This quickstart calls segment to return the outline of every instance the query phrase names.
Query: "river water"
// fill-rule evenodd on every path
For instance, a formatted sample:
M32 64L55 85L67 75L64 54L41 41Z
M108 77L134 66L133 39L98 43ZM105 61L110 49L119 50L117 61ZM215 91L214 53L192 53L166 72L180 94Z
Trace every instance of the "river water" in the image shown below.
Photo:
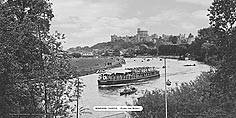
M139 90L134 94L126 96L120 96L119 92L125 88L122 87L118 88L114 88L104 89L98 88L97 80L99 74L93 74L81 77L85 86L83 89L82 97L80 99L80 106L86 107L90 109L91 114L85 114L80 117L85 118L98 118L109 115L114 114L120 112L98 112L93 110L94 105L95 106L123 106L127 104L132 104L132 100L141 96L144 92L146 90L164 89L164 68L162 68L164 65L164 59L156 58L126 58L126 64L125 64L121 67L110 70L111 71L124 70L125 68L147 66L158 67L160 71L161 76L158 78L148 81L134 84L133 86ZM172 59L167 59L167 79L168 79L173 83L167 88L179 86L182 82L190 82L191 80L195 80L197 76L198 76L203 72L210 70L210 66L204 64L199 62L189 60L185 61L181 61ZM186 64L194 64L197 66L183 66Z

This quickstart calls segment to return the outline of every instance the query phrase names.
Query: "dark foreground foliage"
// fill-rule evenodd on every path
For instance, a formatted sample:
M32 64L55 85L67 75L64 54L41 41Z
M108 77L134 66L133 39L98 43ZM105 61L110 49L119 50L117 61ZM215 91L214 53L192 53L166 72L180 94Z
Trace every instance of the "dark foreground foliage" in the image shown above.
M12 117L12 114L40 114L42 113L59 114L64 116L68 115L67 112L69 108L63 96L71 97L67 93L72 89L67 88L68 80L77 77L76 72L70 64L70 57L66 52L62 50L60 39L64 39L64 35L57 32L54 34L49 34L50 26L50 22L54 16L51 7L52 4L47 0L6 0L0 3L0 118L5 118ZM36 116L29 115L26 118L39 118L44 116L40 115Z
M205 73L198 77L196 81L188 83L183 84L178 88L168 91L168 118L236 118L236 52L236 29L235 25L236 19L235 15L236 11L236 0L214 0L209 10L210 12L209 16L210 20L211 27L202 29L199 32L198 38L190 47L192 51L191 53L199 57L200 60L206 60L210 62L216 69L212 71ZM148 92L135 103L135 105L139 105L144 107L144 110L141 112L132 112L132 115L137 118L161 118L165 117L165 107L164 96L163 91L155 91L151 92Z
M192 82L188 83L183 83L177 88L169 90L167 94L168 98L168 118L223 118L229 118L233 115L231 115L226 111L222 108L218 107L214 100L217 99L212 95L214 94L211 87L209 86L211 85L210 78L214 77L214 73L215 72L212 71L204 73L202 75L198 77L198 79ZM144 96L138 99L138 101L135 101L135 105L143 106L143 108L144 108L142 112L132 112L132 116L135 118L161 118L165 117L165 106L164 91L158 90L150 92L146 92Z

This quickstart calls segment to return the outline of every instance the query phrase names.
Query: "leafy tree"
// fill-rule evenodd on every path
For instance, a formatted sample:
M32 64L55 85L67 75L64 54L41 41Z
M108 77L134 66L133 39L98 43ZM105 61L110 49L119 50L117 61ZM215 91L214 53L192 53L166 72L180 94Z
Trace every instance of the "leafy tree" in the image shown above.
M65 84L68 79L77 77L77 74L69 63L70 58L67 53L62 50L61 43L57 41L64 38L64 35L57 33L54 35L49 35L50 22L53 17L51 6L51 3L47 0L8 0L0 5L0 56L1 54L0 61L1 66L0 75L0 97L0 115L5 118L10 117L9 113L38 113L56 111L64 107L64 110L59 110L61 114L63 112L67 109L63 104L62 98Z
M224 115L225 113L222 109L218 109L215 105L214 100L217 99L211 97L214 93L209 85L211 84L210 80L214 75L214 71L210 71L202 74L194 81L189 83L183 83L175 89L171 89L167 92L168 96L168 118L197 118L202 117L206 118L210 117L217 118L226 118L228 117ZM160 90L156 90L151 92L147 91L145 92L144 96L135 101L134 104L135 105L143 106L143 111L139 112L132 112L131 115L135 118L154 118L165 117L165 104L164 91Z
M169 39L173 44L177 44L178 40L178 37L176 36L171 36Z
M236 9L236 1L234 0L214 0L214 1L208 10L209 12L210 10L210 14L208 14L210 22L210 24L214 27L220 32L227 33L229 34L231 32L236 20L236 13L235 15Z
M177 55L175 56L179 55L177 56L181 55L179 56L184 55L185 55L187 51L187 47L184 45L163 45L159 46L159 47L158 51L159 50L158 54L159 52L159 55Z
M78 58L82 56L80 53L72 53L71 56L75 58Z
M116 56L120 56L120 50L119 49L115 49L113 52L113 55Z
M194 36L194 35L190 33L188 36L188 38L193 38Z
M198 42L202 44L207 42L212 44L216 44L216 43L218 39L218 37L216 33L215 34L215 29L213 27L209 27L207 28L203 28L199 30L198 31L198 36L197 37L201 40L197 40L200 41Z
M235 86L234 88L236 82L235 78L235 74L236 62L235 64L236 57L235 53L236 49L235 41L236 33L235 26L236 16L235 18L236 12L236 1L234 0L215 0L209 10L210 12L209 16L210 18L210 23L215 30L218 37L217 47L218 47L220 51L219 52L221 57L221 62L217 71L217 72L212 80L212 87L216 94L213 96L218 96L218 98L216 102L220 108L221 107L227 114L231 114L235 116L236 112L235 108L236 104L235 99L236 98L235 91L236 91Z
M217 47L218 45L221 51L219 52L221 57L226 56L228 56L228 52L231 50L232 46L233 39L229 36L231 35L235 24L236 18L236 1L234 0L214 0L214 1L208 10L210 13L208 14L211 26L216 30L217 31L215 31L219 38L218 42L217 43Z
M24 107L24 111L36 111L36 104L32 104L37 102L36 98L34 98L34 91L30 91L34 88L32 86L28 86L32 83L18 83L16 82L28 80L27 79L32 79L32 75L35 71L39 71L43 61L41 57L41 53L47 53L46 47L41 41L37 39L36 34L38 27L36 27L35 22L31 20L28 16L33 15L24 9L26 9L26 4L24 7L25 1L10 1L10 0L1 5L0 9L1 31L1 61L2 65L1 76L1 86L2 92L0 93L1 99L1 105L3 109L1 109L1 116L7 117L8 113L11 111L20 111L17 109L11 109L18 106ZM22 94L16 95L17 91ZM22 97L26 95L28 97Z
M157 49L150 49L149 54L153 56L156 56L158 52L157 53Z
M218 38L215 32L214 28L210 27L206 28L204 28L199 30L198 32L198 36L196 37L194 42L189 46L189 52L196 60L201 61L207 62L208 64L212 63L210 64L216 65L215 62L216 64L218 59L218 61L220 60L219 56L220 57L217 53L219 52L219 48L217 48L216 43L218 40ZM211 58L211 60L216 60L213 62L209 61L208 57L209 58ZM215 57L216 59L214 59Z

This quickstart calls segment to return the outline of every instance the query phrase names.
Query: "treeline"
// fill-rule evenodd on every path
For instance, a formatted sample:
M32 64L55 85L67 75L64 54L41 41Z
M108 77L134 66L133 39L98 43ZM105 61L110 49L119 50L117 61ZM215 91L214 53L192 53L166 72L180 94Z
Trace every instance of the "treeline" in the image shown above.
M216 66L218 62L219 61L220 61L219 55L220 53L219 49L217 47L217 37L215 29L216 31L216 29L212 27L207 27L209 28L204 28L199 30L198 32L198 36L196 37L194 42L188 47L188 52L191 56L193 58L198 61L200 61L204 62L213 66Z
M55 116L68 116L69 115L68 111L73 112L73 108L68 104L68 99L76 95L69 94L73 90L66 85L73 84L68 82L69 79L78 77L77 73L73 67L69 64L70 57L66 52L62 50L61 42L58 41L65 39L64 35L57 32L53 34L49 34L51 20L54 16L52 12L51 3L47 0L7 0L0 3L0 118L10 118L18 116L26 118L42 118L48 113L47 118ZM33 114L39 114L37 115L31 115Z
M216 42L217 40L217 35L214 33L216 32L214 28L212 27L207 27L209 28L204 28L199 30L198 32L198 36L196 36L194 41L190 44L178 44L160 45L158 49L158 55L171 55L180 56L184 56L188 55L190 58L201 62L205 62L205 63L210 65L215 66L217 65L218 61L220 61L219 55L220 53L219 48L218 50Z
M184 56L186 55L188 51L187 52L188 46L188 44L182 44L178 45L160 45L158 51L158 55L171 55L180 56Z
M177 88L172 89L168 91L168 118L232 118L236 117L236 74L236 29L235 25L236 17L235 18L236 10L236 0L214 0L212 4L209 9L209 13L210 27L199 30L199 34L196 40L190 47L190 52L195 56L200 58L198 59L206 60L212 63L215 69L208 72L202 73L195 81L188 83L183 83ZM136 118L154 118L165 117L165 103L163 91L159 90L159 91L146 92L144 96L135 101L134 105L144 106L143 111L139 112L131 112L132 116Z

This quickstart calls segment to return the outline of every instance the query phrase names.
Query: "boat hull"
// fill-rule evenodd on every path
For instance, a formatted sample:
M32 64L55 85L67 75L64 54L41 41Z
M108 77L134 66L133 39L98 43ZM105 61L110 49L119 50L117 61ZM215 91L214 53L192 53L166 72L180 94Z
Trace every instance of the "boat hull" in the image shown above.
M129 95L135 93L137 90L136 89L128 92L122 92L120 93L121 97L123 95Z
M156 77L160 77L160 74L156 74L156 75L149 76L136 78L134 79L119 80L98 80L98 84L100 87L108 85L106 86L109 86L123 84L133 83L143 81L147 81L152 79L156 79Z

